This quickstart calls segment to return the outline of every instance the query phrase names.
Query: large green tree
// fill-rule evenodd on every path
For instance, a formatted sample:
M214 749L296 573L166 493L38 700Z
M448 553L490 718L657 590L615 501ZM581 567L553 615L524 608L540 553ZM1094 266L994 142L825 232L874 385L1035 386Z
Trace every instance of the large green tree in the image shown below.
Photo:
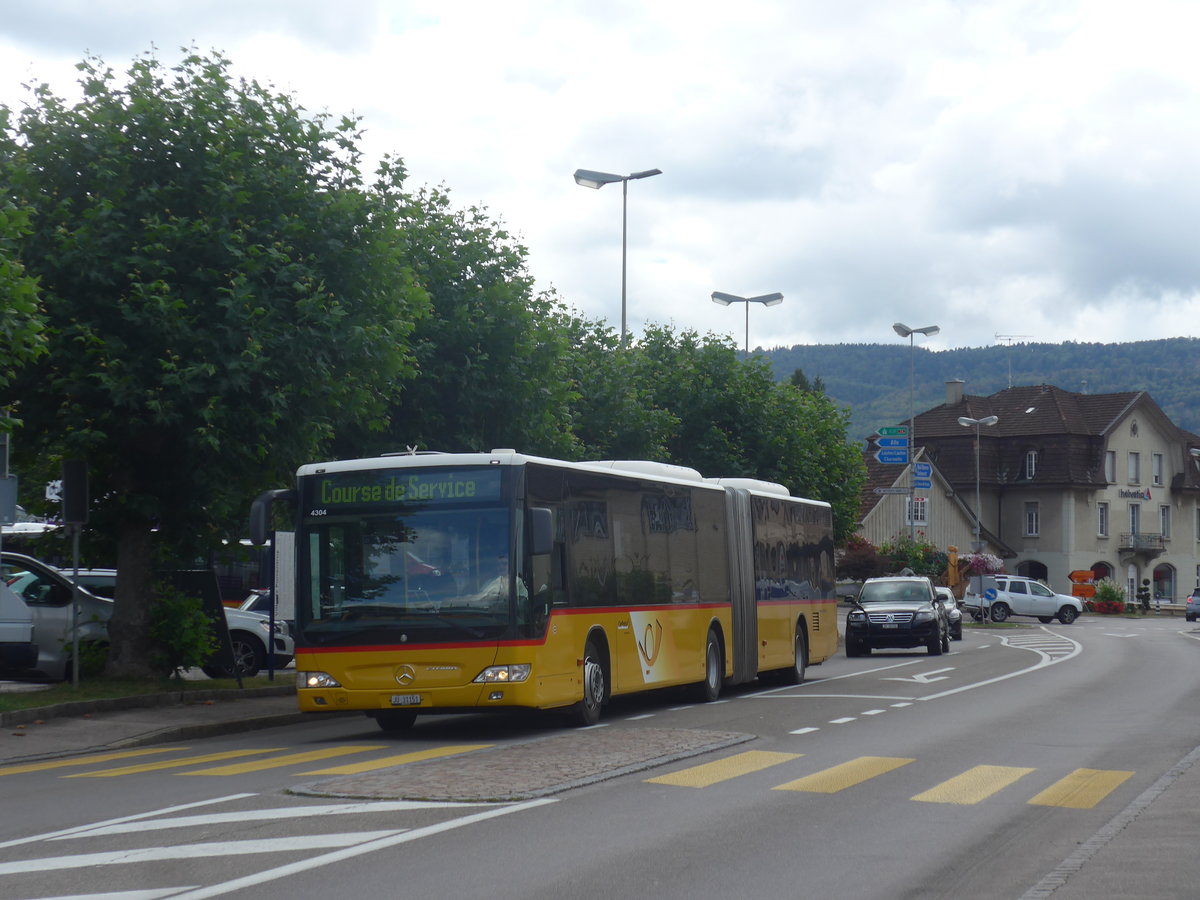
M28 211L19 208L9 197L9 192L0 187L0 349L4 357L0 369L0 389L10 381L19 367L45 352L46 337L44 333L45 321L39 302L37 281L27 273L19 258L18 240L28 231ZM0 415L0 433L9 425L7 418ZM5 111L0 108L0 129L3 125Z
M824 394L775 381L768 362L760 357L740 358L733 340L687 330L677 333L663 326L651 326L635 346L635 380L646 388L650 405L670 415L676 423L665 439L664 460L693 467L707 476L738 476L764 479L786 485L794 495L827 501L832 505L836 537L841 541L857 527L858 494L866 478L860 451L846 440L848 413L837 408Z
M571 383L566 376L571 334L562 326L563 312L553 293L537 293L527 267L527 250L481 207L455 208L446 189L422 189L408 197L403 213L404 250L415 277L430 296L430 315L416 324L410 341L418 373L392 401L387 431L374 435L349 430L335 446L339 457L413 448L453 451L484 451L503 446L545 455L570 456L577 444L564 414L571 397Z
M292 466L311 457L341 429L382 422L395 388L413 369L408 343L412 325L427 309L427 298L405 266L403 168L386 160L368 184L361 175L357 120L308 114L290 97L251 81L234 79L225 57L191 53L170 69L150 55L137 58L122 78L93 58L79 64L84 99L70 106L42 84L0 137L0 179L30 216L29 232L19 243L22 262L41 281L49 352L24 368L0 394L0 404L15 405L25 424L19 445L28 455L85 457L90 465L93 532L113 539L120 574L111 631L110 672L146 673L153 565L176 565L215 542L224 526L243 519L250 499L265 485L284 483Z

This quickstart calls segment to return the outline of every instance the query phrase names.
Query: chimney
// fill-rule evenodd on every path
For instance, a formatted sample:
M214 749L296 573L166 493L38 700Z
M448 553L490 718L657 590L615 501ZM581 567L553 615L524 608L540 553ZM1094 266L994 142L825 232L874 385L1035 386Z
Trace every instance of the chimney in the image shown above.
M946 390L946 405L951 407L959 404L963 402L964 392L964 381L960 379L952 379L945 382Z

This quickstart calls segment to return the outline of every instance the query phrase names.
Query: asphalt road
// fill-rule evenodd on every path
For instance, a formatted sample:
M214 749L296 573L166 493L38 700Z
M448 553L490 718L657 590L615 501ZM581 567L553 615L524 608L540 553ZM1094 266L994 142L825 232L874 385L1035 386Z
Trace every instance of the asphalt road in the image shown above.
M1200 743L1195 661L1200 634L1177 618L1131 620L1088 617L1070 626L1030 624L1018 629L972 630L943 657L897 651L828 661L800 687L734 690L714 704L694 705L669 692L615 703L598 729L572 732L540 715L505 719L465 716L420 720L411 736L397 741L356 716L142 750L140 755L39 768L0 781L6 815L0 825L0 897L76 896L285 898L334 896L439 898L688 897L1018 898L1044 896L1038 888ZM739 739L689 758L624 771L588 754L603 740L629 749L681 731ZM1112 879L1070 896L1190 897L1195 868L1163 871L1136 893ZM531 769L561 788L512 793L502 802L461 802L482 771L493 785ZM596 778L576 777L594 763Z

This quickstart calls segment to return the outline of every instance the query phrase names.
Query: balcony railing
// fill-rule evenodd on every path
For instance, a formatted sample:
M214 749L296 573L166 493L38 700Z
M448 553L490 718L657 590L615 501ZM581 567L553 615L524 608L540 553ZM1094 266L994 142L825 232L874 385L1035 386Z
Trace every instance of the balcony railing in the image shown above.
M1148 553L1160 553L1165 552L1166 540L1163 534L1155 533L1136 532L1138 533L1123 533L1120 538L1119 550Z

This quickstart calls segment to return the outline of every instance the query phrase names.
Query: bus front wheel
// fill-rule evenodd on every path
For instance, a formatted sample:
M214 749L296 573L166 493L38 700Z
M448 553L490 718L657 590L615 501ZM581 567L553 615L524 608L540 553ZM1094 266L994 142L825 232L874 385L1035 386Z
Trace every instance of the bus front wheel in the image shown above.
M583 665L583 696L575 705L573 712L576 722L583 727L598 724L603 704L606 698L606 681L603 661L596 644L589 639L585 646Z

